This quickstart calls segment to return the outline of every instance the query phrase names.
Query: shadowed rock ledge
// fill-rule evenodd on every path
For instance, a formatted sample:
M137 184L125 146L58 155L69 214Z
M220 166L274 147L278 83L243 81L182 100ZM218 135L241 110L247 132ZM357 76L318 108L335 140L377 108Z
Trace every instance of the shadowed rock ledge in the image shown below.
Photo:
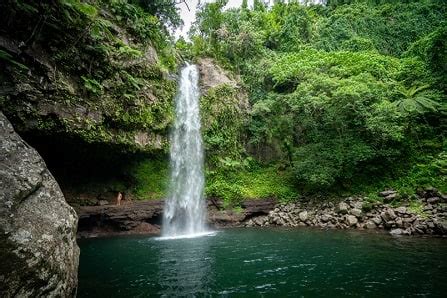
M79 249L76 242L77 217L74 210L66 202L58 185L46 167L44 162L37 152L21 139L14 131L12 126L0 111L0 258L1 262L0 271L0 292L2 297L39 297L43 296L60 297L76 296Z
M78 235L81 237L91 237L126 234L158 234L160 231L164 201L158 200L156 201L139 201L127 202L120 206L113 205L95 206L83 206L75 208L79 216L79 231ZM221 201L215 200L208 200L208 219L209 225L217 228L222 227L230 227L241 226L244 221L256 216L264 216L274 209L276 204L274 200L255 200L247 201L242 204L242 210L237 211L231 210L225 210Z

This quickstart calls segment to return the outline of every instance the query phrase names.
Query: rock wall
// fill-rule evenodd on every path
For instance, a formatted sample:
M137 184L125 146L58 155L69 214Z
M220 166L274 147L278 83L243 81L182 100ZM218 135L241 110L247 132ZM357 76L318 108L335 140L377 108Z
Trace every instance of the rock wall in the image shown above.
M79 251L76 241L77 216L74 210L66 203L61 190L38 153L20 138L14 131L12 126L0 111L0 263L0 292L2 297L23 297L52 296L67 297L76 295Z
M201 92L200 107L201 112L202 134L207 158L206 161L207 165L213 167L218 166L222 166L222 160L240 160L245 151L246 129L249 120L250 106L247 93L243 87L239 78L230 72L223 69L212 58L202 58L197 61L200 74L200 79L199 83Z
M81 11L76 12L77 5L64 1L30 1L25 5L15 1L1 1L0 6L0 76L0 107L19 133L25 134L52 136L58 134L88 143L103 144L129 151L157 152L168 147L168 129L173 117L172 100L175 93L176 82L168 78L168 74L160 64L161 58L147 33L137 34L135 26L148 20L150 15L145 13L137 6L118 1L91 1L81 4L96 13L93 19ZM134 9L133 17L127 21L126 9ZM159 30L150 26L140 25L142 30Z

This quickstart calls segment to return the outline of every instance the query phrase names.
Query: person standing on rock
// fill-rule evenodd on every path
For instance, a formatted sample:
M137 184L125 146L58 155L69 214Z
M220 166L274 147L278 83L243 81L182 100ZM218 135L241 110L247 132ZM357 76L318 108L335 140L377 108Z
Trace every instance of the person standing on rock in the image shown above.
M116 205L119 206L120 206L122 198L122 193L120 192L119 191L116 199Z

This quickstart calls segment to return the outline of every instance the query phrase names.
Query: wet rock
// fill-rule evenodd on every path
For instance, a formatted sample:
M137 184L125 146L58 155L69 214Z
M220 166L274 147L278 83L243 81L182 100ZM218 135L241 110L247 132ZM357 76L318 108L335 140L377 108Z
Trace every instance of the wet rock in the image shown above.
M270 200L250 200L244 201L241 205L241 206L244 210L244 211L247 216L251 216L255 214L263 215L267 215L270 211L275 209L276 201L272 199L268 199Z
M399 228L395 229L392 229L390 232L391 235L401 235L405 232L401 229Z
M377 228L376 224L372 221L368 221L367 223L366 221L365 227L368 229L375 229Z
M160 227L164 202L162 201L136 201L131 203L119 206L110 205L96 206L85 206L77 207L76 210L79 216L79 235L83 237L98 236L114 234L143 233L158 233ZM237 214L214 210L209 212L209 220L221 224L231 224L244 218L244 214ZM141 230L142 223L147 223L146 230Z
M0 183L1 187L0 196L0 291L2 297L68 297L76 295L79 249L76 242L76 235L77 217L75 211L67 204L61 191L39 154L18 136L5 116L0 111Z

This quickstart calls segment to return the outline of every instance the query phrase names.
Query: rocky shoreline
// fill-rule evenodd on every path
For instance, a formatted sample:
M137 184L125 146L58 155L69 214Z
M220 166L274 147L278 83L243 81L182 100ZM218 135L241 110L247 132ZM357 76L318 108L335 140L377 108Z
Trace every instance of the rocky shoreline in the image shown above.
M391 189L380 193L384 201L371 202L361 197L356 198L350 197L340 201L303 200L291 203L278 203L273 199L244 201L239 209L225 209L222 201L216 200L208 200L208 224L214 228L237 227L264 227L269 226L302 227L306 226L327 229L383 230L395 235L447 235L447 196L440 193L435 189L428 189L421 192L413 200L406 202L394 201L399 194ZM116 235L141 234L159 234L160 230L164 201L141 201L127 202L120 206L110 205L76 207L79 217L78 237L96 237Z
M447 196L440 194L435 188L420 192L416 200L401 203L397 206L391 202L398 196L397 192L391 190L380 193L384 200L391 203L369 202L364 198L348 198L339 202L315 202L311 201L277 205L268 215L253 218L244 223L245 227L261 226L284 226L288 227L311 226L328 229L350 229L385 230L394 235L447 235Z

